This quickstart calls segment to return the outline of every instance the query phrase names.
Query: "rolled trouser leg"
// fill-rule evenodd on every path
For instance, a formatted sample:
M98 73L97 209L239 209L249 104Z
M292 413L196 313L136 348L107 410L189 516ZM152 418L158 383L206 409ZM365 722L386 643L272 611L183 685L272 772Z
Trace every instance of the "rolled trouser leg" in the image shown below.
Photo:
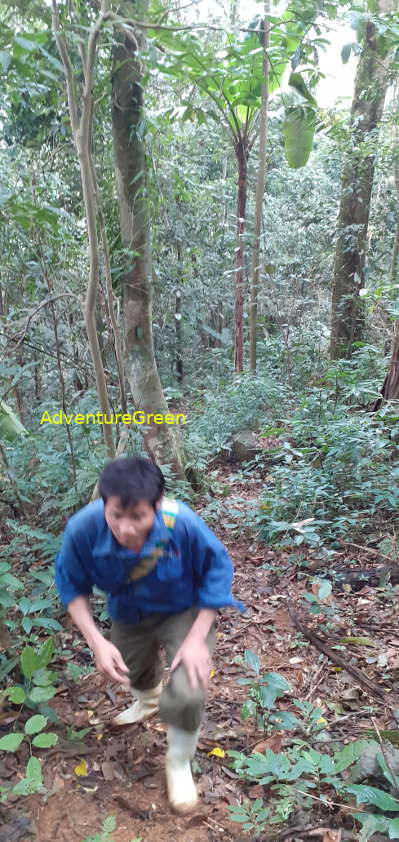
M162 667L159 656L159 645L154 634L154 627L159 620L156 616L154 619L148 618L141 623L136 625L113 621L111 632L111 640L116 645L129 669L129 675L134 702L129 708L116 716L113 721L114 725L121 726L143 721L153 715L159 709L159 700L162 689Z
M171 805L178 813L186 813L191 811L197 803L198 795L192 775L190 762L194 756L199 734L199 728L191 733L170 724L167 735L168 747L166 758L166 774L168 798Z
M194 689L191 685L185 666L181 664L171 673L169 682L164 688L160 700L160 715L162 720L168 724L189 732L195 732L200 726L204 713L206 698L206 691L201 684ZM198 609L194 608L180 614L171 616L165 621L160 630L161 636L160 640L165 646L167 661L170 666L177 651L189 632L198 614ZM211 654L215 644L215 627L213 626L208 635L206 642Z
M168 725L168 748L166 758L166 778L169 801L175 810L185 814L194 808L198 800L197 791L193 780L190 763L195 753L206 700L206 692L203 686L192 687L185 666L181 664L171 673L170 680L162 692L160 700L160 716ZM170 666L178 649L183 642L198 614L198 609L191 609L181 614L172 616L166 620L161 629L161 641L165 646L167 659ZM210 652L213 650L215 641L215 630L213 626L206 641Z

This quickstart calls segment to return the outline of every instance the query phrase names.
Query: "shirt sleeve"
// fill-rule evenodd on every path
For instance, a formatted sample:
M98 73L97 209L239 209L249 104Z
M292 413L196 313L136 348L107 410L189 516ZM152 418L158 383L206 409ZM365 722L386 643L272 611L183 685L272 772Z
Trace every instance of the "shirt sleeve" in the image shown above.
M232 606L244 611L244 606L232 596L231 590L233 575L233 564L224 546L199 516L191 512L192 516L187 524L190 540L194 571L198 582L198 596L196 604L202 608L210 608L216 610L223 607Z
M77 537L73 535L70 526L67 524L64 534L63 541L59 552L56 557L55 568L55 578L56 584L61 601L66 605L79 596L89 595L92 591L92 582L87 572L81 552L78 545Z

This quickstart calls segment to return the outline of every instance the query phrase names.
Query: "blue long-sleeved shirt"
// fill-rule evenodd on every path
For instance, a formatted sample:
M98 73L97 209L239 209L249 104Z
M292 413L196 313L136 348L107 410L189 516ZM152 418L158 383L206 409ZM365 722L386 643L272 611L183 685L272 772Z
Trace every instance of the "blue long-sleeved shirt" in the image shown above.
M136 553L120 545L105 520L103 500L96 500L86 506L68 520L61 548L56 559L56 583L61 600L66 605L78 596L91 594L94 584L108 594L108 612L113 619L136 624L145 616L152 613L179 613L193 606L215 609L231 605L242 609L242 605L235 600L231 593L233 566L226 549L202 520L185 504L180 501L172 535L165 525L161 512L156 512L153 525L140 552ZM129 578L135 566L158 546L161 540L166 546L154 569L142 578L132 582Z

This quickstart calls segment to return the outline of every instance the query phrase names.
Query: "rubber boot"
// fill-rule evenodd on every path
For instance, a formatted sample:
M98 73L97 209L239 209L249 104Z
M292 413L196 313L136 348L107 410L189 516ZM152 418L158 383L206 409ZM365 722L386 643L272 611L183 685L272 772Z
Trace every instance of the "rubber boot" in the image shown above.
M162 690L162 682L155 687L144 691L131 688L136 699L132 705L124 711L119 714L112 720L112 724L116 726L123 726L144 721L149 718L159 710L159 700Z
M166 758L166 776L169 801L174 810L182 814L190 812L197 804L198 796L191 770L190 761L194 756L199 734L199 729L194 732L188 732L173 726L169 726L167 735L168 747Z

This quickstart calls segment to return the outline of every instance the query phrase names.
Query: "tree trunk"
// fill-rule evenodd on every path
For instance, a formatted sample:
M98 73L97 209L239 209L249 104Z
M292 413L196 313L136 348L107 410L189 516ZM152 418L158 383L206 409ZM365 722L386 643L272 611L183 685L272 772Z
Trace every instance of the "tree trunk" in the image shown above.
M135 407L142 409L145 413L168 414L168 407L163 394L154 354L152 327L152 291L148 201L147 197L145 153L140 131L143 120L143 88L141 64L135 53L142 42L142 34L138 29L133 36L115 28L116 41L113 50L112 84L113 88L112 115L115 167L119 201L121 233L123 247L130 251L129 264L124 276L125 349L129 382ZM183 452L178 433L171 426L151 424L144 433L145 447L152 458L171 464L176 475L184 477ZM121 12L130 18L145 13L144 4L125 2Z
M394 284L398 276L399 266L399 214L397 219L394 243L391 260L390 273L390 282ZM394 140L396 149L398 149L399 139L399 127L397 121L399 117L399 84L397 81L395 94L396 92L395 100L397 112L396 115L396 120L394 130ZM394 180L399 202L399 165L396 161L394 168Z
M376 152L366 150L371 142L376 150L377 145L375 132L382 115L388 82L389 56L382 57L378 51L378 34L375 24L367 21L363 45L356 76L354 95L351 111L351 148L348 152L343 174L338 222L338 236L334 260L330 352L333 359L352 356L354 342L362 338L364 329L364 312L359 292L365 283L366 243Z
M372 407L373 412L378 410L381 406L384 400L397 400L399 396L399 321L397 321L395 327L392 355L389 368L380 391L381 395L377 400Z
M108 14L107 0L101 0L100 16L90 30L87 45L81 44L81 56L84 82L81 99L78 99L75 74L65 35L62 31L57 0L52 0L52 29L65 72L67 85L68 103L72 131L79 163L89 249L89 276L83 308L84 318L95 375L98 399L104 418L102 425L104 442L109 458L113 458L115 454L113 435L111 426L104 420L111 415L106 381L96 329L95 317L100 263L97 232L97 214L95 194L96 185L93 181L92 136L94 105L93 93L95 64L98 41L105 15Z
M381 389L381 397L377 400L373 406L373 411L378 410L384 400L397 400L399 396L399 321L396 321L395 326L393 341L392 355L388 371ZM399 218L396 225L394 244L392 253L390 271L390 283L394 284L398 275L399 263ZM394 166L394 179L399 199L399 166ZM395 123L395 140L399 141L399 132L398 125ZM397 104L399 107L399 98L396 99Z
M236 261L235 284L235 326L234 349L234 364L235 372L239 373L243 371L243 310L244 288L245 265L244 242L247 187L247 158L248 154L244 138L240 138L235 149L237 159L238 171L238 183L236 229Z
M266 181L266 151L268 128L268 106L269 96L268 73L269 68L268 55L270 25L268 19L268 15L270 11L270 0L265 0L264 7L265 18L264 22L263 45L264 50L263 59L263 78L261 92L261 102L259 136L259 159L255 203L254 239L251 268L250 297L249 323L250 339L250 370L256 374L257 360L256 337L257 329L257 304L260 270L260 249L263 201Z
M182 351L183 347L182 338L181 310L182 298L181 290L176 290L175 296L175 320L176 342L176 358L175 356L177 379L181 385L183 382L183 362Z

